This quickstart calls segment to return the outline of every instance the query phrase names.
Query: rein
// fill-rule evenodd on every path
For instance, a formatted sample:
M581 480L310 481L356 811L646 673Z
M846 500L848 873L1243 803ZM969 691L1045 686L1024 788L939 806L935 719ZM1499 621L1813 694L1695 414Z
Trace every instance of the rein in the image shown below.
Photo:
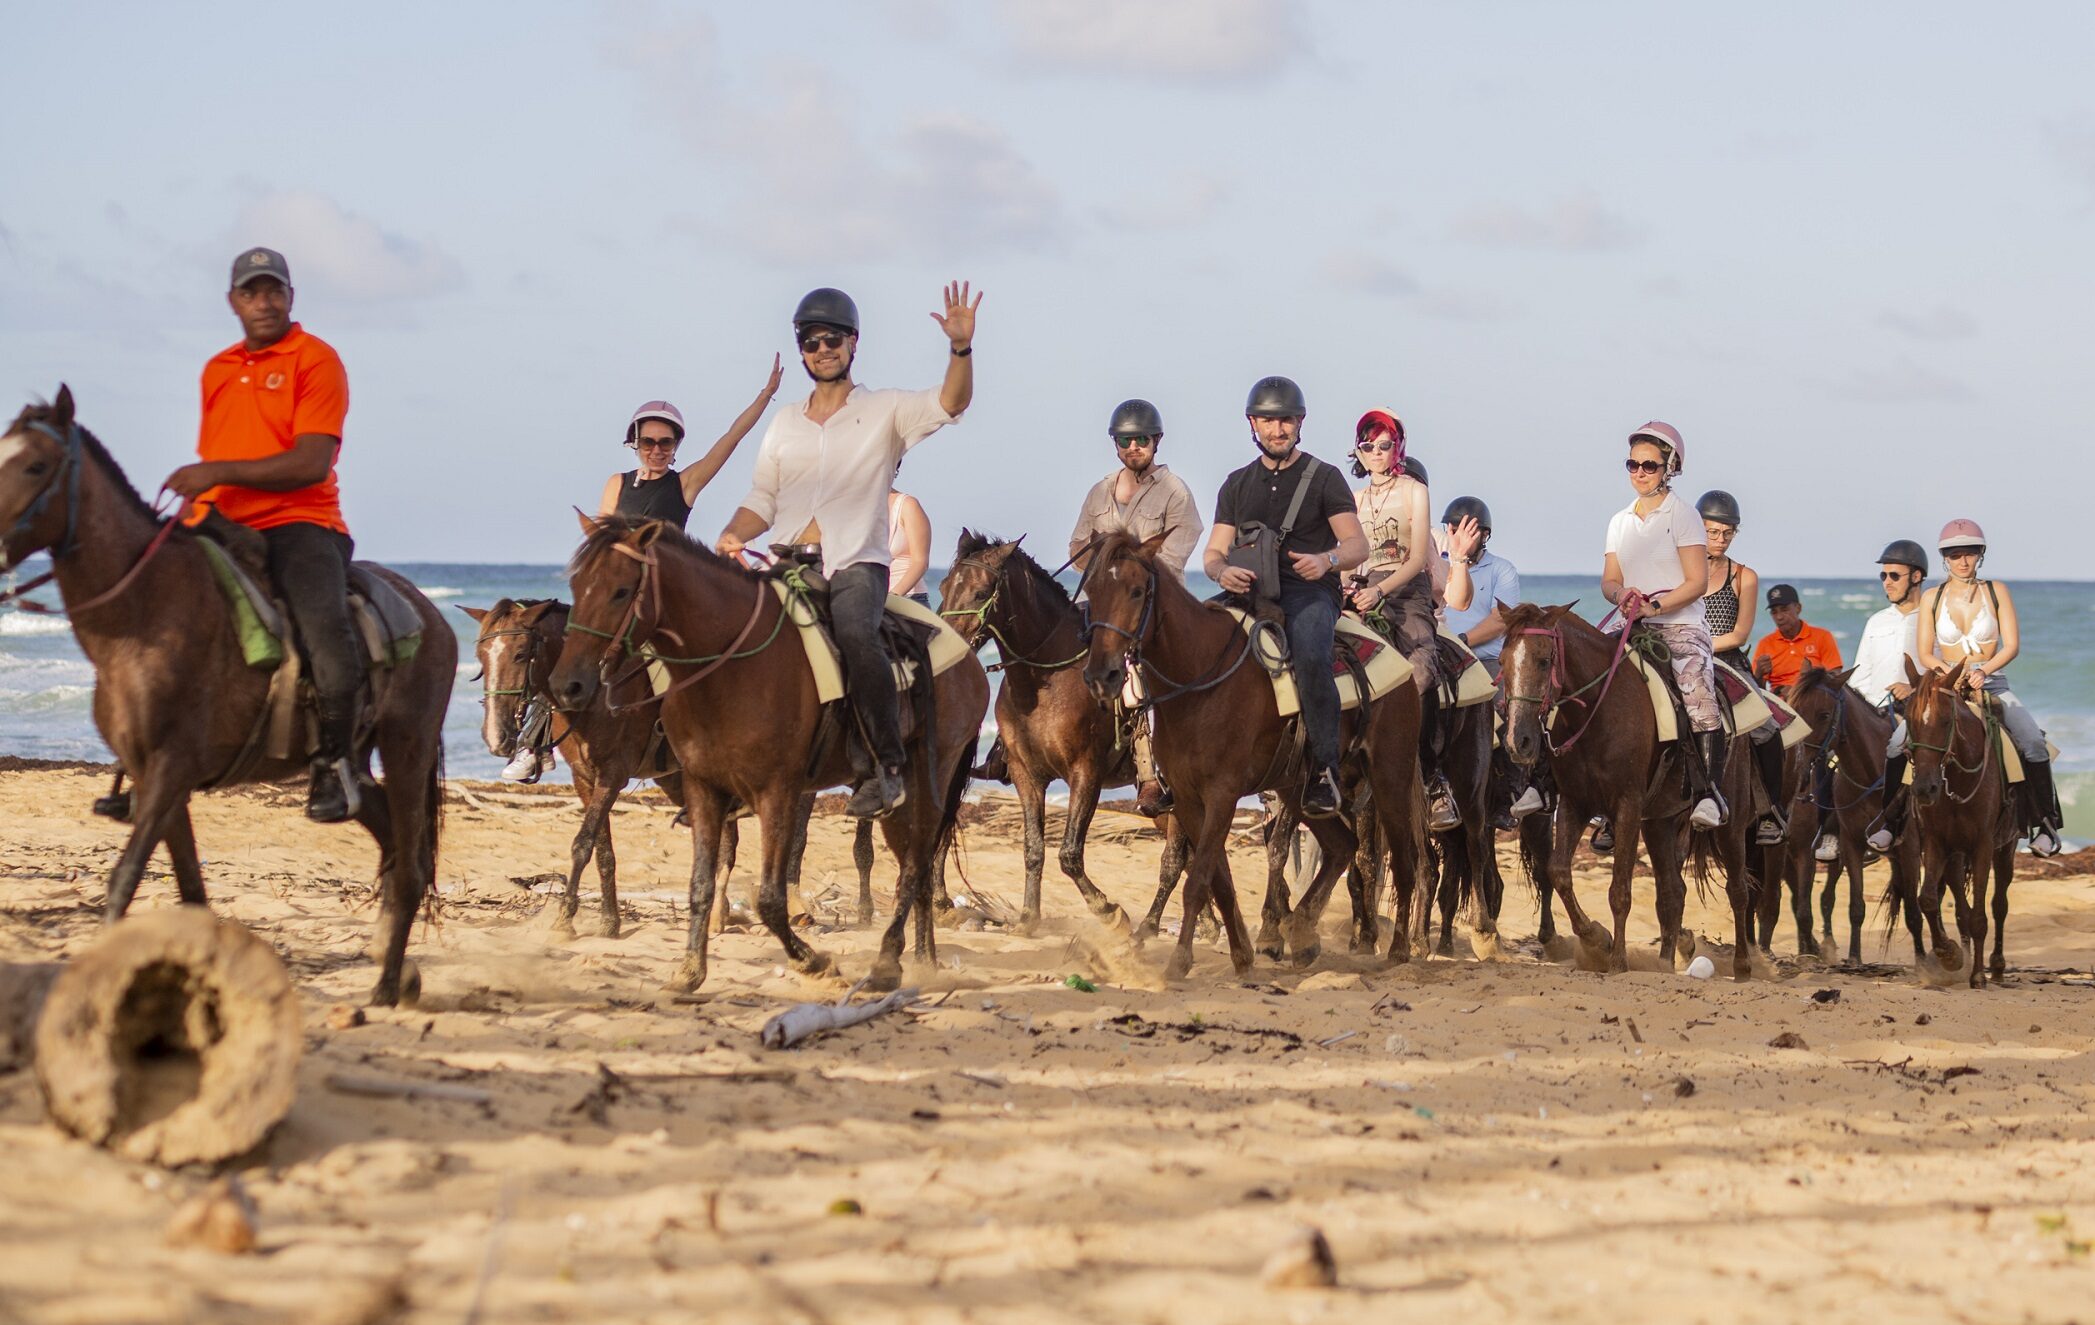
M137 561L110 588L80 604L57 608L24 597L52 580L57 576L57 562L78 549L77 527L83 448L77 423L69 424L64 434L39 420L24 425L49 437L62 448L60 467L1 539L1 543L25 532L43 515L62 481L66 486L65 531L60 541L51 548L52 569L22 584L0 592L0 604L13 603L21 610L37 614L74 616L104 606L127 590L171 536L177 525L170 510L162 510L160 500L170 494L164 486L157 495L153 513L160 518L160 526Z
M629 609L617 629L609 632L579 624L570 617L565 631L610 640L611 645L600 664L599 677L605 688L605 707L614 714L659 701L710 676L727 663L761 654L778 639L788 614L782 609L770 635L760 644L746 650L742 648L760 620L771 586L761 579L756 582L756 599L741 629L723 652L699 657L679 657L643 652L648 640L661 633L681 642L675 634L657 624L640 636L635 634L650 585L654 586L659 606L660 591L657 554L652 548L643 553L614 542L612 549L641 563L642 568ZM676 680L659 693L653 693L633 703L621 705L613 701L612 694L619 685L644 673L654 663L697 666L698 671ZM622 651L628 657L628 666L615 676L609 673L615 658L612 650Z
M1981 755L1976 763L1968 765L1958 760L1952 751L1963 729L1960 719L1964 715L1956 706L1956 696L1950 695L1951 709L1947 724L1948 733L1940 746L1922 741L1917 732L1909 734L1909 745L1912 749L1940 753L1948 767L1962 773L1975 775L1970 791L1960 798L1945 785L1942 793L1955 804L1969 804L1985 786L1982 774L1990 766L2000 735L2000 723L1995 705L1987 704L1982 709ZM1942 693L1939 689L1935 697L1940 698Z
M1225 667L1197 681L1184 683L1175 681L1152 661L1145 659L1141 651L1142 640L1152 629L1158 597L1159 576L1154 566L1145 565L1144 569L1149 578L1143 612L1134 630L1130 631L1113 623L1093 620L1087 606L1084 615L1083 638L1089 643L1098 629L1111 630L1127 639L1126 654L1172 687L1164 693L1147 696L1143 705L1153 708L1163 701L1210 690L1229 680L1254 653L1254 633L1238 632L1243 643L1235 659Z
M523 685L515 688L485 687L482 702L484 707L490 698L516 698L525 702L518 704L515 720L520 726L524 715L528 710L528 699L533 693L531 677L539 659L539 646L544 638L534 626L517 626L488 631L480 635L476 643L509 636L524 636L528 642L522 652ZM574 729L570 720L568 732L550 741L551 745L559 745ZM550 702L553 698L548 687L541 685L537 692Z
M1838 814L1852 808L1885 787L1888 765L1867 785L1847 772L1837 748L1848 731L1849 687L1843 685L1835 692L1834 705L1825 735L1816 741L1806 738L1803 743L1813 751L1809 767L1815 776L1809 782L1802 780L1792 802L1800 802L1813 793L1817 776L1830 773L1858 791L1846 802L1836 801L1827 808Z
M996 607L1005 586L1005 575L1011 565L1008 559L994 571L979 559L963 558L956 566L971 566L993 575L993 587L988 597L977 608L941 610L939 615L950 622L954 618L971 618L998 646L1000 661L987 670L996 671L1024 667L1045 672L1061 670L1084 660L1089 654L1088 643L1070 658L1054 662L1044 662L1025 656L1026 651L1014 647L1003 630L988 619L988 614ZM1050 580L1073 562L1074 558L1049 576ZM1051 623L1049 633L1055 628Z
M1604 672L1568 693L1559 693L1570 682L1565 666L1565 641L1560 624L1549 626L1528 626L1519 631L1520 636L1543 636L1554 642L1551 665L1540 695L1516 695L1508 688L1505 693L1508 702L1537 703L1544 715L1544 734L1554 754L1571 750L1593 725L1631 646L1633 627L1627 625L1617 637L1609 663ZM1559 743L1549 731L1555 711L1566 703L1577 703L1588 709L1587 717L1572 736ZM1654 647L1663 648L1662 640L1638 645L1639 653L1654 653ZM1600 694L1590 703L1582 697L1596 686L1600 686Z

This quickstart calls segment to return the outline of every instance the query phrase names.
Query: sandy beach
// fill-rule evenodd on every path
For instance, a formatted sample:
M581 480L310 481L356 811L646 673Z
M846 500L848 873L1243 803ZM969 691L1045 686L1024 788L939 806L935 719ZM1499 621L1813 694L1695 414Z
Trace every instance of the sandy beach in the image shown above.
M756 1031L780 1009L848 987L792 976L760 928L719 935L706 1000L679 1004L658 992L681 951L689 844L654 791L629 797L616 817L626 932L601 939L589 877L576 939L560 940L542 914L577 816L564 791L452 785L435 920L415 930L423 1002L340 1027L367 992L372 850L363 834L304 823L295 793L272 788L201 798L195 818L213 904L281 952L303 997L308 1052L289 1119L238 1171L259 1212L259 1250L239 1257L163 1245L169 1215L213 1175L136 1166L51 1128L23 1062L0 1074L0 1322L464 1321L596 1321L1307 1321L1410 1316L1477 1321L2075 1320L2095 1303L2095 1015L2095 875L2052 867L2016 880L2006 987L1982 992L1784 961L1777 978L1741 986L1651 970L1599 977L1537 960L1532 895L1510 870L1503 957L1383 964L1344 955L1342 889L1326 919L1327 955L1308 971L1262 964L1243 982L1211 945L1182 985L1160 986L1161 946L1137 953L1099 933L1050 862L1043 932L1023 938L991 926L942 932L939 969L912 972L931 1004L788 1051L764 1051ZM125 830L87 814L103 773L12 761L0 775L0 962L59 961L97 936L103 879ZM877 932L829 924L854 889L848 820L816 821L806 875L815 942L862 975ZM1152 896L1159 845L1143 820L1102 813L1089 853L1097 882L1137 915ZM1022 878L1016 810L992 798L966 833L963 891L1015 904ZM1335 1290L1264 1288L1260 1266L1305 1224L1324 1230L1338 1262ZM462 1084L490 1092L490 1104L367 1099L327 1085L339 1073ZM140 909L175 904L162 856L139 892ZM1874 906L1866 956L1902 963L1904 932L1886 949ZM1719 938L1729 922L1691 896L1689 924ZM1248 844L1235 861L1240 888L1263 875ZM1647 886L1638 895L1638 943L1655 935ZM1581 890L1598 907L1605 888L1588 863ZM875 878L884 919L891 877L884 859Z

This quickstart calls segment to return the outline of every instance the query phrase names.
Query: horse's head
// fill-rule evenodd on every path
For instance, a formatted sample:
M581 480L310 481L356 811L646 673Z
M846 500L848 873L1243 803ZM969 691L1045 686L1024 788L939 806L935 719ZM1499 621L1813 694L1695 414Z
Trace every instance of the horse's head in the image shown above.
M566 638L549 680L549 690L557 706L573 712L590 706L620 660L631 656L656 631L661 599L655 586L656 544L668 527L661 522L614 516L598 519L578 512L586 540L568 564L572 603L565 628Z
M522 715L532 696L548 694L549 675L560 651L567 614L566 605L553 600L532 600L520 603L504 598L485 610L463 605L460 609L480 624L475 647L484 683L483 741L491 754L507 759L515 755Z
M1960 705L1957 698L1966 668L1962 661L1945 673L1931 670L1923 677L1909 657L1905 664L1912 690L1905 707L1912 774L1911 789L1915 805L1933 805L1942 795L1945 785L1945 763L1955 738Z
M26 406L0 437L0 569L10 567L37 551L54 548L66 537L71 511L69 495L61 490L69 471L78 466L80 441L75 430L74 403L69 388L61 383L54 403Z
M1853 669L1832 671L1808 663L1800 676L1782 691L1783 698L1805 723L1821 745L1830 738L1848 678Z
M1154 560L1164 541L1164 534L1142 541L1124 530L1104 534L1076 563L1084 570L1081 591L1088 599L1086 683L1100 703L1111 703L1124 684L1128 656L1139 657L1145 643L1154 632L1157 594L1162 582Z
M1550 606L1522 603L1507 613L1504 646L1501 653L1499 689L1505 724L1500 739L1511 760L1523 766L1533 766L1542 756L1549 713L1565 690L1564 631L1571 605Z
M978 649L989 639L988 618L1003 594L1008 562L1023 542L1023 538L1006 542L963 528L953 564L939 586L941 615L966 639L970 647Z

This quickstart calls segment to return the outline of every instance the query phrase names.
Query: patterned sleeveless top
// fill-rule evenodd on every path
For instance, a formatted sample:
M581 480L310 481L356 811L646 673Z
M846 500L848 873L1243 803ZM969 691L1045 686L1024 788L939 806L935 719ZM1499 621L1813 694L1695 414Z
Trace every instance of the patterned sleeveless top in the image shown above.
M1740 604L1735 586L1736 563L1727 558L1727 575L1723 585L1705 595L1704 608L1709 632L1712 637L1719 637L1736 629Z
M1380 488L1370 485L1354 492L1356 509L1369 545L1369 557L1360 570L1367 575L1382 575L1397 568L1408 557L1414 531L1410 530L1410 491L1417 481L1405 475Z

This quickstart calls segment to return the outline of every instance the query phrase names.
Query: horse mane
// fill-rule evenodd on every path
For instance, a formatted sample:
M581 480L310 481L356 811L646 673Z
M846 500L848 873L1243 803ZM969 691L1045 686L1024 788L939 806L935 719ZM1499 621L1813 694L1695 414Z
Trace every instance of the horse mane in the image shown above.
M1572 610L1575 604L1551 605L1523 602L1507 611L1502 638L1509 642L1521 632L1530 629L1551 629L1574 623L1585 628L1586 633L1597 638L1605 638L1600 631Z
M669 547L750 581L762 580L763 574L702 544L668 522L650 518L616 515L599 518L593 532L588 535L567 564L566 572L570 578L579 573L610 547L651 526L658 528L652 545Z
M1009 559L1015 559L1032 580L1043 587L1052 600L1075 611L1076 606L1074 598L1063 585L1020 546L1013 544Z
M1085 563L1087 581L1092 568L1106 564L1117 555L1125 554L1154 572L1158 570L1154 556L1143 551L1144 540L1125 528L1106 530L1100 534ZM1187 588L1180 576L1160 572L1156 576L1157 591L1160 596L1170 595L1174 591L1202 610L1227 614L1225 603L1200 599Z
M92 432L74 419L72 425L81 439L84 453L112 479L114 487L135 511L150 521L158 522L160 516L141 495L110 452ZM56 404L37 402L25 406L7 430L10 434L30 423L38 423L57 428L59 415Z

